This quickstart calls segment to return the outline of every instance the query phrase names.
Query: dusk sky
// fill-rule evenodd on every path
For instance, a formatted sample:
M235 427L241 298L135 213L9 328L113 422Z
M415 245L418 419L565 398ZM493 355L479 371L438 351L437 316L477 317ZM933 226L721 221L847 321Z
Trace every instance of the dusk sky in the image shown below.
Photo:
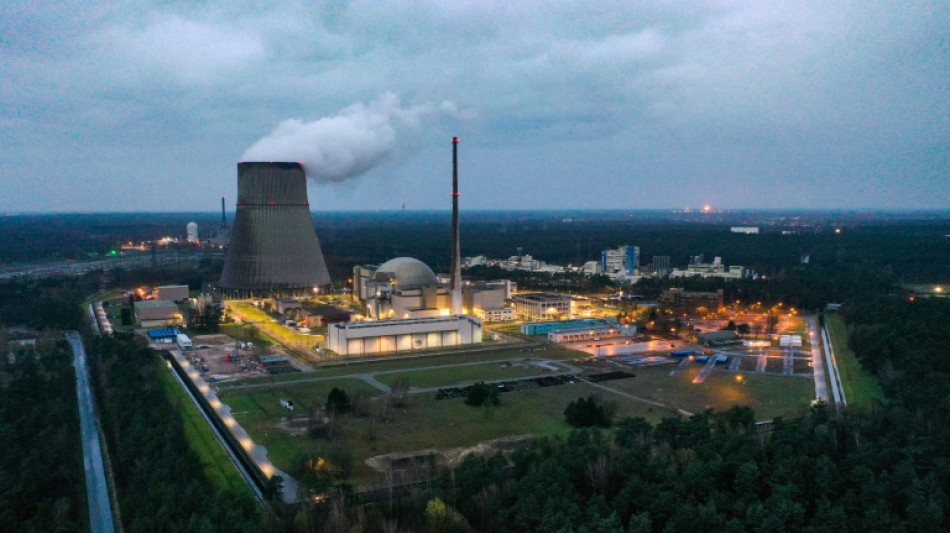
M0 0L0 212L216 211L224 194L233 211L238 160L302 160L310 177L310 202L313 210L450 209L451 136L459 136L462 209L646 209L712 205L719 208L950 208L950 2L762 2L437 1L391 2L126 2Z

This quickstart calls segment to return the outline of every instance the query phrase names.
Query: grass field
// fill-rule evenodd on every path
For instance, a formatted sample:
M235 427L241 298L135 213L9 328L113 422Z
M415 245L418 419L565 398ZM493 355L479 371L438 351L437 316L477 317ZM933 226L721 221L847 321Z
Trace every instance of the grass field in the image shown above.
M628 368L637 377L604 382L602 388L584 382L501 394L502 406L489 410L467 406L461 398L436 401L434 392L410 395L407 408L391 409L385 422L373 416L359 417L350 414L343 417L342 446L351 451L357 464L355 483L380 483L376 473L362 463L369 457L389 452L466 447L494 438L522 434L541 436L562 434L570 430L562 414L568 403L579 397L594 394L617 405L616 419L640 415L655 423L679 409L695 413L708 409L726 410L735 405L751 405L759 419L805 414L814 392L812 379L744 373L738 382L735 374L717 367L702 384L691 383L701 366L692 363L677 377L668 376L674 365ZM222 383L220 397L257 442L268 449L270 458L280 469L291 469L295 457L305 453L319 453L328 443L305 436L293 435L277 426L288 413L278 404L280 399L292 399L299 413L321 408L331 387L343 388L352 397L361 392L369 413L378 413L382 394L367 383L348 374L376 374L375 379L392 385L398 377L407 377L412 388L433 387L473 381L513 378L546 373L542 368L527 366L505 366L495 361L509 357L571 356L573 352L552 348L550 352L526 352L516 349L464 355L458 354L334 367L303 375L296 374L297 379L332 377L336 379L309 383L277 382L271 387L252 389L229 389ZM621 368L616 362L593 363L590 374ZM430 368L454 363L482 360L485 364L447 368ZM663 408L631 398L627 394L667 405Z
M487 363L470 366L440 368L408 372L403 372L379 375L376 379L391 386L400 378L406 378L411 387L422 388L486 381L513 379L539 375L552 374L553 372L537 366L527 365L513 365L505 363ZM560 367L565 372L566 368Z
M827 314L825 318L828 333L831 339L846 400L849 406L870 406L876 401L884 401L886 398L878 382L871 376L865 372L856 356L849 348L847 344L847 328L840 316L833 314Z
M374 360L364 360L343 364L317 366L313 373L279 375L245 379L238 382L221 383L218 387L222 390L245 384L258 383L290 383L317 377L347 376L351 374L406 370L416 368L474 362L487 362L521 358L565 360L570 360L585 356L585 354L551 345L545 345L534 351L523 351L525 347L504 348L468 353L452 353L436 355L406 357L397 359L385 356L381 356Z
M584 383L501 394L501 405L490 410L465 405L463 399L435 400L435 394L410 395L407 407L391 410L387 421L374 421L373 417L359 417L348 415L344 417L342 443L356 458L355 482L363 484L382 482L378 474L362 463L366 458L385 453L433 448L443 449L471 446L483 441L505 436L527 434L542 436L563 434L571 430L564 420L563 412L568 403L579 397L594 394L613 400L607 394ZM378 406L379 394L360 380L342 379L328 383L303 384L259 391L222 392L221 400L230 405L235 416L257 443L268 448L268 457L281 469L290 469L295 456L302 453L318 453L327 443L305 436L295 436L278 429L276 425L287 414L279 405L279 398L288 398L301 407L320 406L333 386L344 388L352 398L358 391L376 394L369 407L374 411ZM655 422L672 414L661 409L634 402L618 402L617 417L643 416Z
M635 369L636 378L606 382L604 385L614 389L668 405L674 408L696 413L711 408L721 412L737 405L747 405L755 411L757 419L763 420L781 416L797 416L808 412L809 402L814 397L814 383L810 378L746 373L739 374L716 369L700 384L695 384L691 381L699 372L701 364L690 364L677 376L668 376L674 365L651 366ZM736 379L737 375L743 376L740 382Z
M245 491L252 496L251 490L239 472L234 466L228 454L221 446L197 408L170 371L161 371L165 389L174 406L180 414L182 421L185 435L191 448L199 458L203 472L218 489L230 489L236 491Z

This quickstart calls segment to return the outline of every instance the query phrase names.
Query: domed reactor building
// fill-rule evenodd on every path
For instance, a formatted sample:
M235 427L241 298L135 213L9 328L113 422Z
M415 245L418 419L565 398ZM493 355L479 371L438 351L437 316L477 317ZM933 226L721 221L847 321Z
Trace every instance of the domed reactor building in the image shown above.
M231 236L219 285L220 295L229 298L259 298L300 296L313 293L314 289L331 283L330 278L311 216L307 193L305 172L301 164L293 162L238 162L238 199Z

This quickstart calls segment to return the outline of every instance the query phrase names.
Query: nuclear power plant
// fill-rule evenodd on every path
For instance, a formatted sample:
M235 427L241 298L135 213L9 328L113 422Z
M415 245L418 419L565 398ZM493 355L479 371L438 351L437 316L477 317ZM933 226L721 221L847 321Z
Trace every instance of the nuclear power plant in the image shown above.
M364 304L367 316L379 319L391 319L365 323L344 323L332 324L328 327L327 347L341 355L364 355L406 352L478 343L482 342L482 321L471 314L475 309L464 310L461 271L459 220L458 137L452 137L452 198L453 202L450 282L448 288L440 284L431 269L419 260L407 257L394 258L377 267L354 267L354 295ZM486 287L477 292L504 294L504 288ZM470 293L470 302L476 301L474 288ZM490 299L480 293L479 304Z
M331 283L330 278L311 216L307 193L305 172L301 164L293 162L238 162L238 196L235 216L231 231L230 242L219 284L219 290L222 296L230 298L265 298L312 295L314 289Z

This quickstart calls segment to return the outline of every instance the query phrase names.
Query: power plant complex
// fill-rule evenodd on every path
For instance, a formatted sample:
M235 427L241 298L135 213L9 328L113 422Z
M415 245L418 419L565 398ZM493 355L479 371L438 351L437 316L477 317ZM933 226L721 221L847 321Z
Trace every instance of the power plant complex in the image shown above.
M243 162L238 164L238 197L235 218L219 286L222 296L233 298L265 298L309 295L317 288L328 285L331 281L314 227L307 196L306 175L301 164L293 162Z
M305 170L299 162L243 162L238 164L238 201L223 270L218 286L221 297L240 299L309 297L331 281L314 227L307 196ZM482 342L482 320L466 313L463 307L459 229L458 138L452 140L453 151L452 228L451 271L448 285L439 283L433 271L420 261L405 257L392 259L379 267L355 269L355 286L372 322L329 324L326 338L328 348L342 355L360 355L430 349ZM469 313L475 307L504 307L504 289L493 287L469 292Z

